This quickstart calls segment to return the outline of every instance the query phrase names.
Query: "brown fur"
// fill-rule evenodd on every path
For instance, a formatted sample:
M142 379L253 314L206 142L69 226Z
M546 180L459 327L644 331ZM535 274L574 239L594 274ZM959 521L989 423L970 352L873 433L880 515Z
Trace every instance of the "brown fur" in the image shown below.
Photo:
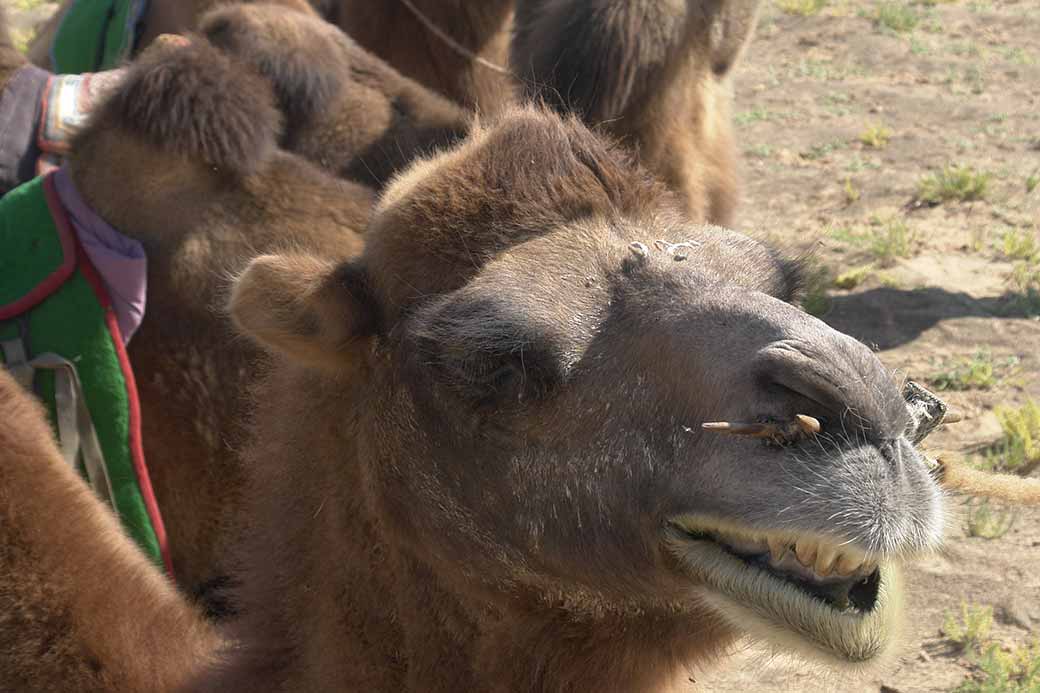
M469 109L474 109L483 114L494 114L511 101L513 82L510 76L488 68L454 50L431 32L398 0L374 2L367 0L332 0L323 3L328 18L367 49L407 77ZM474 55L501 67L507 66L512 0L412 0L416 7L433 23Z
M215 7L226 4L230 1L250 3L254 0L153 0L149 2L147 12L143 20L143 29L135 51L142 51L148 47L162 34L184 34L194 29L202 16ZM27 53L31 62L46 69L52 69L50 50L62 19L74 0L64 0L61 6L48 21L41 26L29 46ZM273 2L301 12L313 12L312 5L306 0L262 0L266 2Z
M376 3L365 0L316 0L302 8L310 14L312 7L401 74L469 109L491 115L510 103L515 89L581 115L589 125L598 125L638 152L641 163L681 194L689 217L731 226L738 196L730 114L730 73L751 36L759 0L641 0L635 3L618 0L517 0L515 30L512 21L513 0L491 2L414 0L420 12L476 56L513 71L518 80L462 55L428 29L398 0ZM294 77L292 92L280 86L278 75L270 75L290 124L282 144L329 169L378 186L411 158L409 154L449 143L461 133L460 116L416 91L410 83L392 89L391 111L376 115L368 108L371 123L402 116L419 124L421 112L432 116L421 128L409 130L421 139L412 143L391 125L376 128L386 137L375 141L357 129L346 135L339 119L356 101L347 97L330 104L334 89L330 76L345 69L335 50L321 55L316 47L330 42L322 39L311 46L296 45L297 65L311 65L305 80L298 69L285 76ZM194 25L213 2L174 3L153 1L142 46L161 32L183 31ZM366 90L402 81L383 66L373 81L359 78L359 72L370 74L371 62L354 58L352 95L368 102ZM276 45L246 47L246 53L267 52ZM284 0L278 4L300 10L303 0ZM352 155L364 144L372 144L361 161ZM281 55L275 64L290 68L293 62ZM400 142L405 154L393 159L396 143ZM315 110L312 106L320 101L334 108Z
M106 103L102 117L120 122L143 144L177 153L212 167L216 173L245 176L254 172L273 155L276 138L281 129L281 117L267 96L269 90L260 77L249 71L235 69L227 57L204 42L199 42L192 51L174 50L156 50L141 59L129 76L125 88L117 90ZM198 62L208 63L208 70L197 69ZM183 94L193 94L195 98L185 99Z
M642 0L635 2L616 0L518 0L515 38L511 47L513 65L526 79L527 92L545 99L562 110L576 110L591 125L598 125L636 149L642 162L685 198L687 214L716 224L731 225L736 201L735 156L733 151L729 75L752 32L759 0L702 0L690 3L667 0Z
M277 148L272 128L273 96L263 80L250 75L199 40L186 48L154 46L131 71L122 89L99 112L75 144L71 173L86 201L110 223L142 242L149 257L149 302L147 316L129 348L140 390L146 456L166 523L178 582L190 593L204 592L227 573L222 564L226 528L238 514L241 473L234 454L242 439L246 402L243 388L253 376L256 351L244 341L235 339L219 310L226 292L226 278L241 269L255 253L275 248L321 248L332 258L357 252L374 194L363 186L333 179L308 163ZM189 113L208 113L207 119L181 117ZM164 110L147 108L148 103L166 103Z
M269 373L256 384L250 440L244 451L246 538L234 549L241 569L240 606L216 665L199 656L188 690L538 691L680 690L690 666L712 659L737 633L703 597L703 587L668 548L676 515L701 511L755 526L774 526L803 479L787 463L818 450L816 442L785 451L746 440L720 440L692 427L710 415L767 417L804 410L849 432L839 455L814 457L808 480L842 471L877 488L878 497L839 493L833 505L803 507L782 526L835 533L824 519L838 508L877 512L878 499L907 506L870 516L898 527L929 528L937 518L915 515L936 489L903 437L908 417L898 390L870 350L786 304L795 274L767 248L739 234L689 223L674 195L577 121L527 107L485 124L452 152L416 164L388 187L367 226L364 252L354 234L324 220L332 203L289 206L290 193L343 186L278 150L242 178L215 177L201 161L176 161L107 109L80 142L81 157L114 151L114 163L139 162L126 194L151 203L143 210L126 210L103 178L121 167L74 169L79 186L146 242L165 284L146 344L172 357L194 346L205 371L230 349L222 336L182 331L202 304L221 293L214 272L220 261L239 275L230 300L235 322L272 351ZM223 411L191 411L175 401L193 375L152 363L151 372L174 380L163 401L169 421L208 422ZM105 658L134 658L137 648L113 627L96 634ZM177 660L199 641L171 628L171 641L152 649ZM78 540L83 552L106 542L128 543L113 528ZM241 418L241 393L253 372L242 359L230 405ZM911 551L927 537L884 534L893 551ZM206 69L205 51L185 49L183 72ZM176 461L199 477L195 451L178 448ZM90 687L89 671L71 671L68 688ZM55 542L73 530L58 522L39 541ZM241 271L248 240L264 253ZM90 590L47 603L79 603ZM176 205L185 227L166 226ZM152 611L147 605L122 617L138 620ZM199 79L194 98L209 99ZM684 242L689 256L667 251ZM181 480L180 490L208 493ZM293 240L282 246L281 223Z
M691 661L709 658L730 639L729 630L692 604L622 599L569 583L527 583L523 567L495 550L496 539L459 517L441 518L427 530L466 554L468 566L451 569L412 542L403 471L411 442L398 440L381 454L369 445L387 435L376 416L409 367L385 362L385 343L415 306L465 286L485 263L517 246L585 219L641 219L662 231L683 221L668 193L573 121L562 122L541 112L514 112L489 130L476 132L459 150L418 166L390 189L371 228L363 261L333 271L317 261L267 256L254 262L237 284L231 307L242 328L310 367L304 370L281 362L261 389L249 461L255 533L245 546L244 617L237 627L246 649L230 653L226 670L214 672L203 690L252 690L271 680L282 682L278 690L548 690L672 690ZM329 339L296 318L313 310L324 314L344 332ZM765 255L757 256L776 272L757 274L767 290L788 293L784 270ZM418 355L422 369L438 370L438 361ZM444 380L462 388L467 378L448 372ZM379 306L374 322L357 321ZM324 421L329 425L299 426L298 421ZM507 197L486 194L498 188L511 191ZM533 388L544 376L528 371ZM440 521L464 523L450 531Z
M255 378L257 351L232 335L213 310L225 295L224 276L241 271L249 257L258 252L304 252L296 267L301 279L327 273L329 264L357 253L372 198L368 189L334 181L276 146L278 95L290 121L300 117L285 95L304 93L312 114L328 93L297 73L269 72L265 81L247 74L249 51L222 58L201 43L176 55L164 47L143 58L122 92L105 107L78 143L72 173L88 202L117 227L143 241L150 256L150 314L130 347L142 393L147 451L158 496L165 513L179 579L189 592L199 593L226 574L227 533L241 514L244 474L234 454L245 438L246 384ZM416 186L401 208L403 184L389 194L377 229L400 229L380 235L371 252L400 269L373 277L344 274L341 279L361 301L378 292L383 310L342 331L328 330L329 309L296 312L297 303L272 300L271 330L252 320L249 327L277 347L285 318L274 309L286 304L297 318L283 347L300 358L299 331L321 342L308 364L328 369L330 346L336 363L369 341L350 339L349 328L366 334L392 324L414 299L461 286L480 262L515 241L517 232L532 236L605 210L638 217L651 208L655 219L681 224L682 215L661 189L578 126L527 112L509 119L509 126L480 134L456 153L420 166L404 176ZM441 677L446 688L497 670L505 681L532 674L484 643L500 641L537 652L539 633L570 630L574 641L608 639L621 622L635 634L669 631L671 604L655 604L642 616L615 613L585 621L603 608L597 597L580 597L578 609L545 614L541 590L523 594L505 607L493 606L490 622L480 623L454 593L429 579L430 566L405 553L386 557L379 522L370 518L347 530L349 549L373 559L343 575L341 567L324 565L320 598L394 583L389 571L413 580L399 595L398 613L418 612L406 633L378 600L329 607L295 591L289 596L322 612L306 633L269 648L265 637L290 627L277 610L263 611L265 623L246 628L257 639L229 675L263 683L271 673L314 684L346 679L372 683L373 688L393 689L404 681L416 689ZM725 640L723 629L710 628L692 638L679 637L664 660L645 652L627 661L618 649L588 652L579 667L574 647L548 652L538 681L517 681L521 687L573 683L577 669L630 676L638 686L671 674L674 664ZM346 513L364 517L361 498L349 495L354 472L331 480L325 468L301 491L304 504L320 497L338 508L335 512L316 500L312 512L334 523L299 545L304 555L345 528L335 523ZM486 229L459 247L458 230L478 222L502 229L501 244L489 243ZM438 660L463 645L474 661L439 670ZM360 654L349 662L331 661L321 655L328 642ZM524 629L502 630L516 616L529 613ZM786 293L785 280L776 277L768 290ZM208 118L189 119L188 103ZM475 156L475 150L499 152L500 157ZM409 672L403 677L398 667L406 656ZM271 427L288 435L286 420ZM334 457L337 451L323 444L317 447ZM352 365L336 378L358 373ZM507 190L509 195L488 195L487 190ZM282 289L296 296L294 284Z
M681 508L701 480L729 498L750 501L728 478L753 456L764 455L758 473L775 474L767 492L781 494L782 458L743 447L729 452L691 431L697 447L675 456L668 420L702 420L707 412L745 408L749 397L718 384L762 379L786 385L763 396L768 400L806 391L833 417L850 408L864 418L856 434L896 442L908 419L898 392L871 352L769 296L790 296L790 271L764 248L732 233L687 225L672 195L575 121L521 109L473 133L459 149L416 166L387 189L368 231L364 254L336 270L320 260L267 256L256 259L237 284L231 307L238 324L282 355L258 393L254 436L247 452L255 532L244 545L243 618L236 624L242 641L205 680L201 690L251 690L273 681L275 690L486 691L678 690L687 667L714 657L735 633L685 588L659 538L675 508L657 493L674 488ZM693 242L691 264L632 252L632 243L646 237ZM907 489L934 494L934 484L916 460L899 472ZM762 344L776 344L779 367L765 375ZM760 334L761 320L775 320L779 333ZM795 356L818 364L790 368ZM653 431L661 431L669 441L657 448Z
M6 691L119 691L147 693L174 690L185 684L192 670L210 657L219 639L123 534L115 517L98 503L92 492L64 461L56 447L42 407L0 367L0 526L3 537L0 548L0 688Z
M255 69L272 83L279 106L287 121L280 145L341 176L380 188L395 173L417 157L448 146L466 134L469 118L461 108L417 85L362 49L342 32L320 19L285 10L279 5L260 3L253 5L237 5L216 10L203 18L199 29L209 42Z
M282 142L321 160L321 145L342 153L327 166L378 183L427 145L428 123L461 121L459 113L372 59L346 39L297 14L261 6L218 9L201 26L231 60L215 55L200 38L189 52L157 47L76 146L83 148L72 168L87 200L111 223L144 241L151 260L149 318L130 347L141 385L147 450L160 502L166 513L179 577L191 593L206 590L227 571L218 565L223 540L221 530L237 512L241 474L232 452L243 440L241 374L250 374L254 353L244 342L234 341L211 309L223 292L222 276L240 269L248 256L278 247L282 239L313 252L312 241L326 233L335 219L353 229L362 228L372 198L360 187L339 188L274 148L272 104L281 102L295 133ZM399 273L403 285L419 287L432 278L449 279L450 273L432 270L428 254L416 254L414 271L402 249ZM502 177L497 189L513 184L510 161L501 161L502 172L492 171L465 189L469 199L487 202L483 187ZM531 209L530 224L549 227L560 222L558 215ZM247 177L238 185L203 164L208 160ZM557 209L573 208L572 215L584 214L589 202L580 197L572 202L560 201ZM260 65L273 91L242 70ZM403 160L383 153L392 139L400 141ZM623 190L631 182L625 176L611 195L630 196L643 189ZM321 141L330 128L341 138L335 147ZM540 165L554 172L561 163L549 158ZM584 177L605 175L591 162ZM258 219L246 236L240 220ZM277 42L290 47L289 56L273 49ZM330 107L353 101L363 108ZM209 111L207 119L192 118L189 114ZM306 50L312 45L322 48L323 56ZM387 122L380 114L399 112ZM343 66L353 75L344 81Z

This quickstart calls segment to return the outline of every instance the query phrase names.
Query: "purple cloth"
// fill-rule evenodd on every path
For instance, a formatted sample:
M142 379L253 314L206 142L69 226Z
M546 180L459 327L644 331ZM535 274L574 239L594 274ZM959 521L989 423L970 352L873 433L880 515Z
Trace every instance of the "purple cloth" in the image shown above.
M37 124L39 120L42 97L51 74L31 65L26 65L17 70L0 93L0 196L36 176L36 162L39 152L36 144Z
M147 287L147 261L143 246L137 241L127 237L113 228L86 204L73 183L67 169L63 167L54 174L55 189L84 250L101 277L110 296L124 343L128 342L139 326L145 314Z

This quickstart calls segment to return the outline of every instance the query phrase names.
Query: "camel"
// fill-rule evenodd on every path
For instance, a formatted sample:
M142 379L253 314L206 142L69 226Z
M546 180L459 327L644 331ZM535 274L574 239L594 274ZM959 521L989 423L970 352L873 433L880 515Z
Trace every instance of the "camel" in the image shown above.
M75 155L68 165L69 174L84 200L108 223L141 241L149 258L149 293L146 317L128 348L140 391L146 457L167 528L176 578L187 593L207 597L226 580L227 569L221 566L228 525L236 518L243 475L234 453L242 441L247 398L242 385L252 379L257 351L234 334L220 312L228 274L240 271L251 256L270 248L315 247L333 255L358 251L375 194L368 186L334 178L316 166L276 147L282 121L270 83L199 38L186 49L156 44L137 61L151 79L115 93L97 116L104 126L88 128L75 140ZM210 597L209 606L218 611L226 607ZM210 63L205 71L198 69L200 60Z
M670 0L480 0L391 0L375 3L365 0L313 0L307 8L319 13L403 75L471 111L493 116L519 97L547 100L565 112L573 111L637 151L641 162L683 196L689 216L731 226L738 197L730 112L731 72L751 37L760 0L702 0L683 3ZM142 46L161 33L180 33L196 25L215 0L154 0L150 5ZM49 46L54 32L43 31L36 44ZM30 51L36 63L47 65L40 48ZM321 161L321 150L304 154ZM306 4L301 0L288 0L291 8Z
M417 156L451 144L464 135L471 117L466 111L403 76L356 45L350 38L323 20L302 0L270 0L220 5L191 22L210 43L271 81L283 119L279 144L339 176L380 188L394 173ZM202 3L176 5L179 12L205 9ZM12 47L16 68L25 62ZM0 63L0 75L7 70Z
M454 141L469 127L467 114L374 59L342 33L311 14L291 11L280 2L221 7L202 18L196 54L214 61L208 75L187 71L174 59L152 91L137 90L142 100L119 101L128 121L168 123L154 114L176 106L160 86L191 91L191 80L215 82L211 91L197 89L199 104L178 114L179 133L191 139L155 148L115 128L86 132L74 142L77 154L69 170L84 200L109 223L143 242L150 258L148 316L129 349L138 379L144 422L145 454L168 532L174 569L183 590L202 599L215 616L231 608L218 597L228 578L223 546L237 512L242 477L236 457L247 400L238 383L252 376L257 352L243 340L235 339L225 318L213 307L220 303L226 275L240 270L253 254L296 243L308 247L363 230L378 187L417 155ZM274 153L277 145L317 160L323 168L356 182L338 182L281 149L265 182L244 188L227 180L245 176ZM163 190L165 203L144 204L157 190ZM238 108L216 112L230 98ZM200 130L190 125L202 119L212 126ZM145 136L164 140L159 131L146 129ZM154 46L155 55L168 55L169 48ZM176 172L184 178L175 182L164 178Z
M62 682L73 690L679 691L691 668L715 658L741 633L838 665L868 665L893 651L900 612L899 565L941 541L942 493L922 455L899 386L869 349L796 308L800 265L748 236L689 220L679 197L579 121L535 107L515 108L474 127L458 147L416 162L393 180L369 211L367 193L277 148L275 96L205 41L145 54L80 138L71 171L83 193L112 224L138 232L170 290L155 309L165 320L142 328L132 347L167 360L145 366L152 373L186 374L181 383L153 381L153 425L233 430L242 447L242 538L221 548L233 552L239 583L230 588L239 613L218 629L136 559L102 506L66 476L16 474L28 455L59 464L41 426L5 433L25 455L1 454L0 546L20 527L41 527L21 541L40 570L21 575L17 558L5 559L0 596L34 617L1 622L0 642L55 643L52 648L0 658L2 681ZM240 430L245 394L212 397L219 374L249 361L253 346L218 332L178 335L223 295L236 326L266 351L265 366L243 374L236 388L253 390L249 432ZM99 554L120 583L60 568ZM171 452L196 479L207 450L183 448ZM46 502L20 503L24 496L68 498L58 523ZM237 277L229 294L218 284L228 272Z
M0 518L4 542L0 543L0 674L4 691L171 691L183 688L192 669L209 658L221 642L217 634L124 535L114 515L99 505L96 496L65 462L52 439L51 427L40 404L20 387L5 369L0 368ZM164 648L170 634L183 634L185 645L175 653ZM123 658L132 649L135 656Z
M338 176L381 188L393 174L418 157L454 143L467 133L471 116L465 110L401 74L360 47L343 32L309 12L299 13L275 3L233 4L205 14L199 21L199 33L217 48L255 69L271 82L285 122L279 144Z
M641 162L684 198L687 214L725 226L732 225L738 197L731 111L731 74L754 31L759 0L731 0L724 2L678 2L595 0L518 0L511 59L529 95L541 98L565 112L572 110L635 149Z
M151 258L149 315L170 316L159 323L147 319L130 347L142 397L145 449L159 502L164 514L178 580L189 594L201 596L215 615L231 608L218 596L230 570L219 560L238 507L242 476L235 451L243 439L242 420L247 401L238 383L253 378L256 353L247 343L233 338L228 325L212 307L220 299L223 275L240 270L250 255L270 251L281 242L308 242L294 236L296 227L328 231L331 221L314 222L317 208L355 232L364 227L373 194L391 175L420 154L453 141L469 130L465 113L377 61L317 19L273 5L260 3L219 8L202 18L196 40L217 47L226 60L214 55L214 74L251 67L269 84L260 85L254 76L242 81L266 94L272 89L284 124L277 143L346 178L365 184L341 188L321 181L292 205L294 221L275 233L254 233L246 240L212 243L212 235L222 239L225 226L239 227L253 216L251 204L230 205L208 199L223 186L208 173L193 182L187 172L211 165L249 170L256 164L249 143L230 143L233 149L206 153L196 164L166 160L178 148L146 149L104 130L90 131L76 143L83 147L69 169L85 200L115 227L144 242ZM211 117L228 129L271 131L275 117L266 107L265 95L255 102L236 88L241 104L252 103L257 115L240 114L227 122L218 113ZM171 205L141 205L139 201L156 199L153 186L168 183L157 172L185 171L185 182L165 196ZM169 106L161 100L126 105L141 117ZM169 219L177 219L187 242L170 235ZM261 226L274 226L278 213L265 214ZM198 247L206 250L202 262L189 261ZM299 164L304 180L317 180L312 171Z
M369 50L406 76L468 108L478 108L487 114L507 103L512 86L509 71L489 69L445 43L426 22L433 22L436 27L449 27L454 35L451 39L487 63L504 65L508 57L509 25L512 1L498 0L492 3L456 1L449 3L415 0L372 3L348 0L286 0L285 4L296 9L318 13L347 32ZM226 0L151 0L143 20L143 29L137 49L144 49L160 35L184 33L196 27L202 16ZM52 67L49 51L63 16L75 0L65 0L52 19L42 26L30 46L28 54L33 63L48 69Z

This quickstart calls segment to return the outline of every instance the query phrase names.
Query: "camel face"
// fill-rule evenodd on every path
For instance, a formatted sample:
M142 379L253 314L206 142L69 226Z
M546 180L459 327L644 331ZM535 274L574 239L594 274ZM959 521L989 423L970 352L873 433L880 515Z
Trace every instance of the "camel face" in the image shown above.
M516 247L486 266L466 287L427 303L401 325L393 360L403 372L404 394L384 411L390 438L410 443L385 453L414 462L403 476L408 492L391 491L405 534L446 562L466 566L479 548L471 543L445 547L442 537L452 531L434 520L447 504L477 532L489 532L507 563L502 579L553 583L639 601L682 598L678 575L689 577L688 598L708 604L740 629L763 634L783 628L812 648L846 661L872 660L889 645L899 598L897 558L935 545L940 533L940 495L923 462L902 434L908 420L898 390L867 348L765 293L699 267L697 253L711 253L716 228L667 239L693 245L685 262L659 251L643 261L624 256L629 244L651 231L641 226L603 243L607 229L571 229ZM721 437L700 427L711 420L790 422L800 412L822 421L822 434L782 444L751 438ZM482 561L473 569L495 575Z
M363 466L367 497L394 545L431 567L448 590L504 600L523 594L570 596L608 610L667 608L697 627L707 618L793 648L848 663L875 659L890 646L899 604L898 560L935 545L940 535L940 494L906 436L908 413L897 386L869 349L788 304L797 272L762 245L738 233L685 223L670 196L574 122L525 109L475 133L457 151L418 165L389 187L375 215L363 258L335 269L318 261L261 258L240 278L231 307L238 324L299 363L367 378L361 402L346 402L322 426L357 425L353 454ZM762 438L722 435L701 426L719 420L770 423L791 434ZM821 429L814 435L788 427L798 414L815 418Z

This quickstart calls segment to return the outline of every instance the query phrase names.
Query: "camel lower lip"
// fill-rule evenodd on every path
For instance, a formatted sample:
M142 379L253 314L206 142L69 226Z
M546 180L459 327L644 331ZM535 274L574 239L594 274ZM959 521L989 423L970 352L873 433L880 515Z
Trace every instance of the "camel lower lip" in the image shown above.
M783 562L778 563L771 559L770 553L733 545L726 542L724 538L707 533L694 535L687 533L685 540L691 543L704 541L716 544L729 554L743 562L750 569L761 570L800 589L807 594L837 610L864 613L871 611L875 607L880 581L880 570L876 568L846 576L835 575L821 576L797 562L793 553L786 553Z
M866 577L857 576L857 586L847 593L853 598L836 602L820 591L822 585L776 573L758 559L739 556L709 538L695 537L680 529L672 529L667 539L669 547L686 573L707 589L699 596L738 629L783 647L844 664L869 662L883 656L892 646L898 618L900 589L898 569L894 565L883 564Z

